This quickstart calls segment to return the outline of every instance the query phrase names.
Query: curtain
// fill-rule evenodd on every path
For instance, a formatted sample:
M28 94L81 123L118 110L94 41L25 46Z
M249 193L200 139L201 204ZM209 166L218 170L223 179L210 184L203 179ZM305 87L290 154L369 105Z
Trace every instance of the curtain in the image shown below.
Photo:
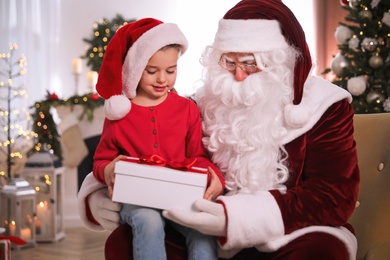
M43 99L42 93L45 93L48 88L52 83L58 70L58 64L56 60L59 50L59 37L60 9L60 0L0 0L0 53L9 53L9 43L15 43L20 47L15 53L16 58L23 54L27 59L27 73L22 78L24 88L28 93L28 105L32 105L36 101Z

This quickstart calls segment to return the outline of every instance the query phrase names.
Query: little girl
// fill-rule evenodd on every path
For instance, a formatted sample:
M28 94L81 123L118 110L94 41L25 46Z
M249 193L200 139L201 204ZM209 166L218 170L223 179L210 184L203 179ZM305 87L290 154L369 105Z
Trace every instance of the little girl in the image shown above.
M127 156L139 157L157 154L168 161L183 161L187 158L197 158L196 166L209 169L210 181L205 193L204 198L212 200L223 192L224 182L221 172L210 161L202 144L202 134L200 113L195 103L188 98L180 97L173 90L177 75L177 62L180 55L186 51L188 43L185 37L176 25L166 23L150 18L145 18L124 26L114 35L107 48L99 75L97 90L102 97L106 98L105 107L106 117L100 141L94 156L93 174L98 181L107 185L111 197L115 180L114 163ZM186 237L188 252L188 259L217 259L217 243L215 237L207 236L195 230L177 224L163 218L161 210L143 207L135 205L124 204L120 213L122 223L127 223L132 227L133 235L133 259L166 259L164 227L166 223L171 225Z

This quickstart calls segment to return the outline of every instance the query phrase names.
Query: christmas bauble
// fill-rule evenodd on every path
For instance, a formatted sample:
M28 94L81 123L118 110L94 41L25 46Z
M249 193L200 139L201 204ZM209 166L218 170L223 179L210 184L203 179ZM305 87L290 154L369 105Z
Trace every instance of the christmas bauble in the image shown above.
M359 6L360 2L360 0L349 0L349 5L351 8L355 8L355 7Z
M383 104L383 107L386 112L390 112L390 98L389 98L385 100Z
M347 61L341 53L338 53L334 58L331 63L331 69L335 74L336 76L341 77L344 69L349 67L349 65Z
M347 83L347 89L351 94L355 96L359 96L363 94L365 92L366 88L366 77L364 76L357 76L359 77L354 77L349 79Z
M376 48L378 43L376 39L374 38L365 38L362 42L362 51L374 51Z
M341 25L342 26L338 26L335 31L335 38L339 44L343 44L347 42L348 39L352 37L352 32L348 27Z
M382 58L382 57L375 55L373 56L369 59L369 63L370 67L374 68L375 69L376 69L382 66L384 62Z
M383 104L383 103L385 100L385 98L383 94L377 91L373 90L374 91L371 91L367 94L366 99L367 103L373 106L377 106Z
M358 38L354 36L354 37L351 38L348 42L349 48L355 50L357 50L359 46L359 40Z
M372 15L371 11L367 10L362 10L359 14L360 17L363 18L372 19Z
M340 0L340 4L343 6L348 6L349 5L349 1L347 0Z

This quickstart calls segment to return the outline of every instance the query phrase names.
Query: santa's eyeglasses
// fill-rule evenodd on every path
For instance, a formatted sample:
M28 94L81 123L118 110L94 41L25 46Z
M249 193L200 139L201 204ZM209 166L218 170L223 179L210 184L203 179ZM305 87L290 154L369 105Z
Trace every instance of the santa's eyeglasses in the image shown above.
M231 72L236 70L237 66L238 67L242 70L248 74L251 74L257 72L258 70L257 64L255 59L253 55L243 55L232 57L225 54L223 54L220 59L218 63L221 67Z

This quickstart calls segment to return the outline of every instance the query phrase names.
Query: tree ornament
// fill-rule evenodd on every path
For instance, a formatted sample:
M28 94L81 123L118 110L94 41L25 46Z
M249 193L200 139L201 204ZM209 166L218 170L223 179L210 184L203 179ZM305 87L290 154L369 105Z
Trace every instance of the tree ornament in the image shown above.
M371 9L372 9L376 8L378 4L379 4L381 0L372 0L371 3Z
M384 111L389 112L390 112L390 98L389 98L385 100L383 104Z
M359 6L360 4L360 0L349 0L349 5L351 8L355 8Z
M53 93L49 95L49 99L52 101L58 101L59 99L58 95L55 93Z
M383 57L381 57L377 55L373 55L369 60L369 64L372 68L376 69L382 66L384 62L382 58Z
M347 0L340 0L340 4L343 6L349 6L349 1Z
M385 12L381 21L383 23L390 27L390 13L388 12L386 12L386 14Z
M386 66L390 66L390 53L385 60L385 62Z
M359 16L362 18L370 19L370 20L372 19L372 15L371 11L367 10L363 10L359 12Z
M352 31L346 26L341 25L337 27L335 31L335 38L339 44L343 44L347 42L347 40L351 38L352 36Z
M359 40L356 36L353 36L348 42L349 48L355 50L357 50L359 46L360 41Z
M381 104L385 101L385 98L383 94L375 90L372 90L367 94L366 99L367 103L372 106L377 106Z
M366 88L366 78L363 74L362 76L354 77L349 79L347 83L347 89L351 94L355 96L359 96L363 94L365 92Z
M341 53L338 53L334 58L331 63L331 69L335 74L336 76L341 77L343 73L343 70L349 67L349 65L347 61Z
M371 52L375 50L377 46L378 43L376 39L374 38L365 38L362 42L362 51L369 51Z

